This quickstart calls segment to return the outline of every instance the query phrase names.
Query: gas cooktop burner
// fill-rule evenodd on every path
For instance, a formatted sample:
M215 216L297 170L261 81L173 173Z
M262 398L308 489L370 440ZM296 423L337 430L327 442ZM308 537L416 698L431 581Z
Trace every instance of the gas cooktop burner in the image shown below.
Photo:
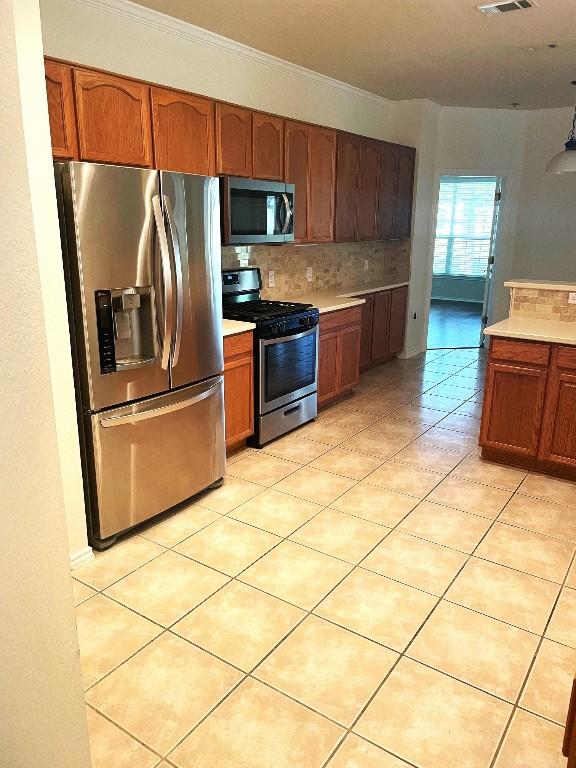
M289 302L258 300L253 300L229 304L224 303L224 317L227 319L233 319L257 322L274 319L282 317L306 310L312 306L311 304Z

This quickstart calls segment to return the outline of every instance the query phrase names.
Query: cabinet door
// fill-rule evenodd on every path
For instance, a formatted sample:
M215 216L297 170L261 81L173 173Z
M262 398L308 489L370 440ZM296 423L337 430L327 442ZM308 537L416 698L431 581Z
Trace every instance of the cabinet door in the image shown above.
M166 89L151 87L151 95L155 164L155 168L194 174L213 175L215 166L214 121L214 101Z
M562 754L568 759L567 768L576 768L576 676L572 684L572 689L569 704L563 741Z
M396 288L391 291L390 323L389 330L389 353L392 355L400 353L404 349L406 325L407 305L408 288L404 286Z
M344 241L357 240L357 193L360 152L359 148L360 138L345 134L339 134L337 145L336 205L335 236L336 241Z
M480 437L480 445L532 457L537 456L541 427L548 370L518 365L489 362L487 374Z
M252 114L249 110L222 103L216 103L216 147L217 173L226 175L251 177L252 173Z
M378 211L378 231L380 239L386 239L394 236L394 216L396 201L397 177L397 159L393 145L383 142L379 146L379 188Z
M124 78L79 69L74 71L80 157L83 160L148 167L152 167L152 147L149 90L147 85Z
M318 402L320 403L333 397L339 392L339 377L340 331L323 332L320 336L319 342L318 379Z
M336 135L335 131L310 126L310 170L308 220L308 240L314 242L332 241L334 237L334 209L336 158ZM297 187L296 192L296 200L299 194Z
M253 378L253 356L248 356L226 362L224 372L225 418L226 446L240 442L254 433Z
M78 152L73 90L72 69L55 61L45 60L45 77L53 157L57 159L74 159L78 158Z
M400 238L406 238L410 237L411 231L412 209L413 201L413 189L415 165L415 149L408 147L399 147L397 150L397 183L394 220L394 236Z
M391 299L391 291L384 291L374 294L374 305L372 329L371 342L371 361L376 362L387 359L390 355L389 341L390 323Z
M358 240L369 240L378 238L377 218L378 206L379 151L377 141L363 140L360 145L358 190L357 199Z
M284 177L283 157L284 153L284 119L260 113L254 111L252 118L253 164L253 177L258 178L282 181Z
M308 238L309 184L310 170L310 151L309 142L310 132L309 127L303 124L287 121L285 128L285 166L286 182L295 184L295 210L294 214L295 230L295 242L305 242Z
M554 369L551 374L549 380L543 421L539 455L540 460L555 462L567 466L576 467L576 374L563 372Z
M372 333L374 306L374 294L370 294L360 297L366 300L361 309L361 332L360 355L360 368L362 369L368 366L371 361Z
M340 368L339 389L343 391L352 388L357 385L359 380L360 363L361 330L360 326L353 326L348 328L344 328L340 334Z

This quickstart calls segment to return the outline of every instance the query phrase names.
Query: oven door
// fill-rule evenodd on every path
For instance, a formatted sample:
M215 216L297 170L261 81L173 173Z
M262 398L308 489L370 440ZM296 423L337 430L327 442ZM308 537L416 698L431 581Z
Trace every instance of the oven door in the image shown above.
M318 326L306 331L273 339L261 339L259 347L259 414L262 415L317 391L318 351Z
M225 177L223 181L223 243L229 244L283 243L294 239L294 224L293 220L294 200L294 185L265 181L257 181L248 179Z

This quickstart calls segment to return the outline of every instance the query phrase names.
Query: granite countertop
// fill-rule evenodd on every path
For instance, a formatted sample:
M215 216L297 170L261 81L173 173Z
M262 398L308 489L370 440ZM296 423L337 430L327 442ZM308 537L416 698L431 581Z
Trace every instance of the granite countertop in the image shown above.
M281 293L277 291L267 292L271 299L309 303L318 308L321 314L361 305L366 302L361 296L375 292L409 285L408 281L400 283L390 285L374 284L362 284L355 287L343 287L318 291L312 290L307 293L301 294Z
M519 279L517 280L511 280L504 282L504 286L510 288L517 288L543 290L550 290L561 291L576 292L576 283L564 283L560 282L543 280L539 281L527 279Z
M570 345L576 345L576 322L528 318L522 317L510 317L486 328L485 335L503 337Z
M225 337L242 333L244 332L253 331L256 327L254 323L224 319L223 320L223 336Z

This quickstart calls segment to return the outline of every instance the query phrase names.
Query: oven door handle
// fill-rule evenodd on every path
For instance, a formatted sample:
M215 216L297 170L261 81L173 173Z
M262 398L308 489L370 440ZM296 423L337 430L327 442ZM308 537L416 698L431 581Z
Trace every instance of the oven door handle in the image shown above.
M278 337L270 339L260 339L261 343L265 346L272 344L279 343L296 340L314 334L318 334L318 325L314 326L314 327L302 332L295 334Z

